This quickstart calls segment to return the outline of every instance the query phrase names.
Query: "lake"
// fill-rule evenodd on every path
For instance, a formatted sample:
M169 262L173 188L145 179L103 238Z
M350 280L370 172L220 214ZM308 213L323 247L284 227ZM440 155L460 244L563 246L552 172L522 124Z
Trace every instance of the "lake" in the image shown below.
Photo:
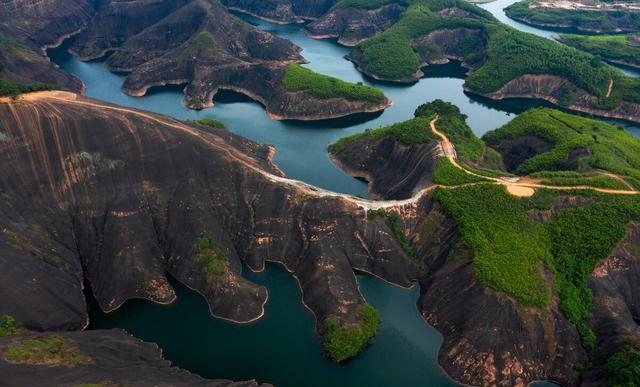
M120 327L145 340L158 343L173 364L210 378L249 379L272 383L278 387L363 386L373 387L418 386L447 387L455 386L437 365L437 352L442 340L440 335L422 319L415 306L419 291L416 285L408 290L393 286L366 275L358 275L361 291L369 303L379 310L383 321L380 332L362 354L346 364L338 365L326 360L316 335L313 314L301 304L301 294L296 280L279 265L269 264L263 273L254 273L245 268L245 277L270 289L264 318L251 324L240 325L210 318L206 303L199 295L173 280L178 298L171 306L162 306L139 300L130 301L117 311L106 314L101 312L94 301L90 303L90 329ZM187 110L181 103L182 95L180 86L155 89L146 97L129 97L120 92L123 76L109 73L99 62L83 63L67 53L64 46L49 51L52 61L84 80L87 96L114 103L162 113L181 119L214 118L223 122L231 131L259 142L274 145L276 149L274 161L288 176L330 190L367 197L366 184L349 176L330 162L326 149L329 144L346 135L408 119L419 104L438 98L454 103L468 116L468 123L477 135L505 124L518 113L537 103L529 101L490 102L468 96L462 90L464 74L456 63L429 69L425 77L412 86L397 86L376 82L364 77L343 56L350 50L328 41L313 40L302 33L300 25L281 26L247 17L258 27L290 40L301 47L310 69L353 82L360 82L380 88L395 104L367 122L344 120L316 123L269 121L261 105L232 92L221 93L215 97L215 107L199 111ZM523 25L505 18L501 10L514 0L500 0L482 6L504 21L520 29L547 37L552 33ZM640 137L640 129L635 125L624 124L628 130Z

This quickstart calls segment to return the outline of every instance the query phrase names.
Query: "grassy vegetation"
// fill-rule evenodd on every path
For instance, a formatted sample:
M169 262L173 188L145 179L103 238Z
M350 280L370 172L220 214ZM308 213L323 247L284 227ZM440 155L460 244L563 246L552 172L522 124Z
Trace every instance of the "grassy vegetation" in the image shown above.
M226 128L225 124L215 119L211 118L200 118L202 119L194 120L190 120L187 122L191 122L200 125L210 127L216 129Z
M12 336L26 332L26 330L19 325L12 316L8 315L3 315L0 319L0 337Z
M421 105L414 111L414 116L419 117L427 117L432 118L438 114L437 129L444 133L455 146L457 155L460 160L465 161L478 162L483 152L484 148L484 144L473 132L466 122L467 116L461 113L458 107L448 102L438 99Z
M4 79L0 79L0 97L10 97L15 98L20 94L34 91L49 90L55 87L50 85L30 84L22 84L9 81Z
M329 146L329 151L334 154L338 153L346 147L350 143L359 139L366 138L372 141L379 139L387 135L391 135L400 142L405 145L411 145L427 143L435 139L437 139L429 127L429 119L425 117L417 117L412 119L376 129L367 131L342 138Z
M65 366L69 367L81 364L91 363L91 359L87 356L82 354L73 341L73 340L54 335L52 336L39 336L12 342L3 349L3 357L10 363L55 366Z
M635 387L640 379L640 343L626 342L621 349L609 358L606 364L607 380L606 387Z
M553 186L587 186L608 189L628 190L630 187L621 181L614 178L602 175L598 173L582 173L574 171L546 171L542 172L538 172L528 175L533 178L541 178L540 183L543 184Z
M557 37L558 41L578 49L600 57L604 60L638 66L640 66L640 47L630 44L628 35L603 35L591 36L583 35L565 34Z
M219 249L217 241L211 237L200 237L195 244L194 249L196 257L202 264L207 274L210 274L214 276L221 276L227 274L229 270L227 265L228 264L226 255Z
M486 133L482 138L490 145L524 136L534 136L550 142L553 146L551 150L535 155L521 163L516 169L516 173L524 175L542 171L556 171L571 168L579 172L587 172L594 169L598 169L608 171L626 178L630 183L635 184L640 180L640 141L623 129L600 121L569 114L552 109L544 108L537 108L523 113L499 129ZM588 153L573 163L568 163L571 152L579 149L587 149Z
M323 336L323 345L330 358L338 362L344 361L358 354L363 347L374 337L379 328L381 321L378 312L371 306L367 304L362 304L357 311L361 322L348 325L341 325L333 318L327 319L325 323L325 332Z
M486 179L466 173L452 164L447 158L441 157L436 160L436 164L433 177L432 179L435 184L450 186L462 185L472 183L487 181Z
M581 334L585 348L592 353L595 347L595 335L588 325L592 300L591 292L587 284L587 279L599 260L606 257L625 234L625 227L632 220L640 220L640 198L633 196L622 196L587 193L594 203L590 205L559 209L553 219L544 223L535 223L529 215L530 210L541 208L548 209L562 193L540 190L531 198L519 199L507 194L502 186L486 184L461 187L454 189L437 189L434 196L456 220L465 242L473 251L474 268L478 280L486 286L510 294L524 304L538 306L547 305L550 293L556 291L560 299L560 309ZM555 286L545 280L542 274L543 266L555 275Z
M596 10L562 9L542 7L529 8L529 4L533 2L532 0L525 0L512 4L504 10L509 17L521 20L525 20L531 24L540 26L551 25L570 27L603 33L610 33L619 32L620 25L617 20L626 20L632 25L634 30L640 30L640 13L636 12L626 12L622 10L614 10L608 11Z
M296 63L288 64L283 80L284 87L289 90L302 91L307 91L315 97L320 99L339 98L344 98L348 100L361 101L366 101L376 103L382 103L387 99L380 90L372 87L359 84L355 84L343 81L336 78L316 73Z

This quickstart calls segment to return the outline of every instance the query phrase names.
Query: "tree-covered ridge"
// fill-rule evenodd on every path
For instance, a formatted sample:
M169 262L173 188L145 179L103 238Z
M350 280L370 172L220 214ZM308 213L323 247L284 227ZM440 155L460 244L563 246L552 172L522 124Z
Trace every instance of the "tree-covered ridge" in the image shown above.
M640 83L637 79L624 76L621 72L589 54L553 42L546 39L518 31L497 21L487 12L476 6L465 1L451 0L440 2L429 0L414 0L398 22L381 34L359 44L349 56L367 73L377 78L399 81L409 81L417 79L421 67L433 58L450 57L461 59L470 69L465 85L471 90L480 93L490 93L498 90L508 82L526 74L547 74L561 77L599 99L597 108L610 109L617 107L623 100L640 104ZM420 41L433 31L463 30L476 32L468 35L455 47L443 48L432 42L427 44ZM609 84L613 79L615 86L609 96ZM458 9L456 12L439 12L445 9Z
M587 6L567 8L547 6L536 0L525 0L509 5L504 12L511 18L533 25L547 27L575 28L583 31L605 33L640 31L640 11L632 9L619 7L605 7L606 2L593 1ZM624 1L616 1L616 3L624 4Z
M607 387L629 387L634 385L632 381L636 381L640 380L640 343L629 341L624 344L621 349L609 358L606 364L607 380Z
M283 84L286 89L300 91L308 91L315 97L320 99L339 98L344 98L348 100L355 100L372 102L377 103L383 103L386 99L383 93L378 89L368 86L346 82L336 78L316 73L296 63L292 63L287 66L283 79Z
M573 47L600 57L604 60L614 63L618 63L630 66L640 67L640 38L636 35L597 35L599 36L587 35L564 34L554 37L556 40Z
M524 137L534 137L542 140L550 145L550 149L544 152L534 154L516 167L516 174L526 175L543 171L573 170L579 172L587 172L595 170L603 170L619 175L635 187L640 187L640 141L623 129L600 121L578 116L547 108L539 108L526 111L499 129L486 133L482 139L491 146ZM576 160L569 160L577 154L581 156Z
M478 162L483 154L484 144L473 132L466 122L467 116L461 113L458 107L448 102L438 99L421 105L414 111L414 116L419 117L427 117L431 118L438 117L437 126L449 139L455 145L458 158L462 161L469 162Z
M557 294L560 299L560 308L565 315L576 327L583 339L583 344L589 352L595 349L595 336L588 324L591 313L592 294L587 284L587 279L599 260L608 256L615 245L624 237L626 225L632 220L640 220L640 200L637 196L592 195L585 191L568 193L539 190L532 198L517 198L510 195L500 185L482 184L465 186L454 189L438 189L435 194L436 198L455 219L466 243L472 250L476 276L485 286L508 293L524 304L538 306L547 305L551 293ZM557 215L549 221L542 223L535 223L530 216L531 210L552 208L558 197L569 194L585 196L592 204L563 209L556 209ZM553 281L548 281L545 271L553 275Z

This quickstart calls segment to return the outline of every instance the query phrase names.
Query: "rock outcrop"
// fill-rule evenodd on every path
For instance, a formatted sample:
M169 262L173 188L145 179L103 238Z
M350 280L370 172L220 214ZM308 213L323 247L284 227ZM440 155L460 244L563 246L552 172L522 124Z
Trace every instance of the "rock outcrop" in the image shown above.
M399 4L393 3L376 9L370 10L354 8L333 8L319 19L308 24L305 28L312 37L317 39L336 38L340 44L347 46L354 46L364 40L374 36L384 31L396 22L407 7Z
M453 379L468 385L509 387L516 386L523 387L533 380L551 379L569 386L576 386L579 382L572 366L577 363L583 363L588 359L576 330L560 312L556 299L544 310L524 306L508 295L489 289L480 283L475 276L472 251L466 246L456 223L429 194L416 201L415 207L403 209L403 228L418 260L427 272L420 280L421 292L417 305L425 319L443 334L444 341L439 353L439 363ZM335 157L350 174L368 179L372 192L384 198L405 198L413 192L432 185L431 178L437 155L434 142L416 146L399 145L390 135L373 141L364 137L346 145Z
M640 342L640 294L637 288L637 279L640 275L640 224L632 223L628 228L626 237L619 243L608 257L599 263L589 278L589 285L593 292L592 318L590 324L594 329L598 338L597 347L597 356L594 363L599 365L584 375L583 387L594 387L603 385L606 380L606 371L602 365L606 363L609 357L621 349L627 340Z
M237 382L226 380L207 380L183 370L171 366L170 362L162 358L161 350L154 344L142 342L120 330L96 330L83 332L29 333L17 336L0 338L0 373L3 385L15 387L43 387L94 386L116 386L133 385L143 387L232 387L273 387L269 384L259 384L255 381ZM48 353L40 353L41 359L34 356L30 359L14 359L8 355L8 348L24 346L29 340L36 341L61 343Z
M83 90L83 84L78 78L60 70L45 57L44 52L45 48L59 45L66 38L85 28L94 13L97 2L93 0L65 1L61 0L37 0L27 1L7 0L0 3L0 79L27 84L51 85L60 88L78 92Z
M263 269L265 260L280 262L296 275L303 291L304 301L316 315L320 332L324 329L323 321L330 316L344 323L360 318L356 310L364 301L358 290L353 269L366 270L404 287L419 276L419 269L398 244L386 222L367 220L363 208L367 202L320 192L314 188L283 178L270 161L272 150L222 130L196 128L165 117L96 102L70 93L43 91L0 103L0 141L2 206L0 213L0 314L10 314L30 330L81 329L88 322L82 284L87 279L101 308L111 311L130 298L143 298L162 303L170 303L175 295L165 276L166 271L205 296L213 315L238 321L250 321L262 315L267 290L242 279L240 272L243 262L253 269ZM206 237L213 241L208 252L200 251L200 241ZM222 259L217 269L210 262Z
M619 119L637 122L640 115L640 104L623 101L615 108L608 110L596 108L599 99L561 77L542 74L525 74L508 82L497 91L490 93L479 93L469 88L465 88L466 92L481 95L493 99L516 98L532 98L544 100L553 104L574 111L610 118Z
M306 20L318 18L327 12L334 4L336 0L276 0L267 2L260 0L221 0L224 5L231 9L243 12L260 18L278 23L298 23Z
M284 87L283 80L287 65L294 62L303 62L304 58L299 54L300 48L290 42L258 29L231 15L217 0L184 0L175 2L110 2L101 9L87 30L79 35L70 50L84 60L99 58L109 55L105 63L110 70L127 74L122 90L129 95L142 96L152 87L170 84L184 85L185 103L189 108L200 109L212 106L215 93L224 88L244 94L265 106L269 115L275 119L316 120L337 118L360 113L374 113L385 109L391 102L385 99L377 102L350 100L342 98L318 98L308 91L293 91Z
M439 150L437 140L424 144L407 146L400 143L390 134L378 139L372 139L366 136L351 142L338 152L332 155L332 160L352 176L364 179L369 183L368 190L374 197L386 199L406 199L415 195L421 190L431 184L431 180L435 166L435 160Z

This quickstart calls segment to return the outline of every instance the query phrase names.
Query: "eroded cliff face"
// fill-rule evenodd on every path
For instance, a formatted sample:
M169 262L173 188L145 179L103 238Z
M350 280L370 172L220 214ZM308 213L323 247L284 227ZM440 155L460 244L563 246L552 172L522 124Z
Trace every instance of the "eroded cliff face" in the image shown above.
M229 89L244 94L265 106L269 115L275 119L315 120L337 118L359 113L379 112L391 103L387 100L379 102L353 101L342 98L319 99L306 91L290 91L282 85L287 64L304 61L299 48L290 42L258 29L229 14L224 6L213 0L184 0L175 2L109 2L100 11L86 31L80 34L70 50L84 60L99 58L109 54L106 64L110 70L127 74L122 90L129 95L142 96L152 87L170 84L185 85L185 105L196 110L212 106L215 94L222 89Z
M62 387L86 385L112 386L133 385L143 387L193 387L273 387L269 384L259 384L255 381L235 382L228 380L207 380L183 370L171 366L170 362L162 358L161 350L157 345L143 342L120 330L96 330L83 332L61 332L41 334L29 333L12 337L0 337L0 372L3 384L14 387ZM29 340L56 341L61 344L48 354L44 354L38 361L17 361L6 354L11 346L20 346Z
M29 84L41 84L54 85L59 88L80 92L83 88L82 82L78 78L60 70L45 57L44 48L58 45L66 38L86 27L95 11L96 1L92 0L67 1L59 0L31 0L25 1L5 0L0 5L0 78L15 82Z
M610 256L600 262L591 275L588 282L593 294L592 318L590 324L593 328L598 338L597 347L597 355L595 362L598 366L584 375L583 387L592 387L604 385L606 378L606 372L603 366L609 357L621 349L626 340L640 341L640 292L638 292L637 281L640 275L640 223L632 223L628 228L627 235L614 249Z
M222 3L229 8L250 14L260 18L279 23L295 23L310 19L315 19L326 13L334 4L336 0L276 0L272 1L252 0L222 0Z
M243 279L240 274L242 262L254 269L263 269L265 260L280 262L295 275L302 287L304 302L315 312L320 332L324 327L323 322L329 315L344 323L359 319L356 309L363 303L352 269L366 270L405 287L420 274L416 263L405 255L386 223L367 220L358 200L323 193L311 187L284 179L270 161L272 150L222 130L198 129L165 117L96 102L70 93L48 92L27 95L17 101L0 102L0 140L2 208L0 215L0 300L0 314L10 314L31 330L80 329L88 322L82 286L86 278L103 310L114 310L129 298L144 298L164 304L176 297L165 276L167 271L205 297L214 316L246 322L261 317L268 291ZM202 237L210 237L216 242L211 253L223 259L221 267L212 268L196 247Z
M494 99L515 98L534 98L544 100L561 107L574 111L592 114L598 116L625 120L637 122L640 115L640 104L622 101L618 107L610 110L598 109L593 106L597 106L598 98L577 87L565 79L557 76L549 75L526 74L510 81L495 92L483 94L468 88L465 91Z
M576 330L559 311L557 298L544 310L523 306L510 296L487 288L478 282L474 273L473 254L465 244L457 224L440 204L427 194L401 209L405 234L426 273L420 280L421 295L416 305L426 320L443 334L444 341L439 353L439 363L454 380L470 385L503 387L524 386L534 380L551 379L569 386L576 386L579 382L573 368L574 364L586 362L587 358ZM354 176L366 177L370 182L371 191L385 199L406 197L417 190L432 185L431 178L438 153L434 151L436 143L408 147L399 144L390 136L375 140L359 139L348 145L335 156L341 166ZM532 218L542 221L554 215L554 211L545 214L531 213ZM561 207L576 205L575 200L568 198L557 203Z
M333 38L337 38L338 43L347 46L354 46L364 40L374 36L384 31L397 21L406 7L399 4L392 3L377 9L370 10L351 8L336 8L332 9L317 20L308 24L305 28L311 36L318 39Z
M369 184L368 189L373 196L384 199L406 199L415 195L422 189L430 185L435 165L435 160L439 151L437 141L419 145L407 146L400 143L390 134L379 139L373 140L366 136L350 143L337 153L332 155L332 159L352 176L365 179Z

